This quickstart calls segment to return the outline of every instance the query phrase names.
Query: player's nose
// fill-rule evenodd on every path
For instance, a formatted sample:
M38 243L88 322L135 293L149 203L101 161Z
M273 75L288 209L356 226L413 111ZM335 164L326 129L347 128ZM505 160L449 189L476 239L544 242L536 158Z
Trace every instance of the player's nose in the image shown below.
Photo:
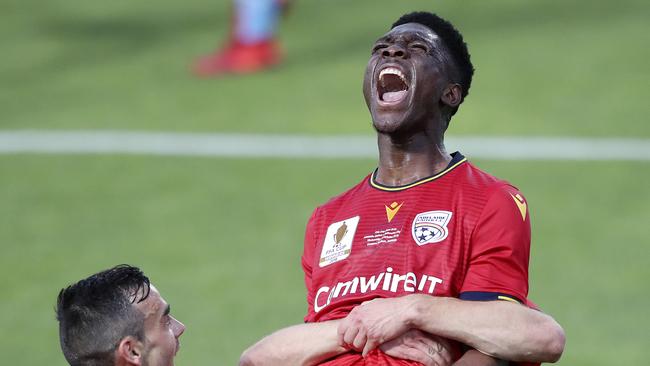
M383 49L382 54L383 57L388 58L406 58L409 56L408 55L404 47L397 43L395 43Z
M184 332L186 328L186 326L181 322L174 318L173 319L174 322L173 327L173 333L175 337L175 338L179 338Z

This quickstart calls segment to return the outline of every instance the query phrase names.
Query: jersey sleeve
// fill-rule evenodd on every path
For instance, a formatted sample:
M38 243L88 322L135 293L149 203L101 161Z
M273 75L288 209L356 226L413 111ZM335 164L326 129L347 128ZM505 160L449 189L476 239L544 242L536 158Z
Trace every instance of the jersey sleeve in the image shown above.
M490 195L473 231L470 242L470 255L468 269L460 292L460 298L467 300L505 300L525 303L528 292L528 271L530 247L530 221L527 203L522 194L515 188L509 185L500 185L490 190Z
M306 316L304 317L304 321L307 322L311 320L315 314L313 308L314 298L314 294L312 282L312 265L314 262L314 254L316 243L316 232L315 230L318 207L312 214L307 224L305 233L303 253L301 260L302 267L304 274L304 279L307 295L307 301L308 307Z

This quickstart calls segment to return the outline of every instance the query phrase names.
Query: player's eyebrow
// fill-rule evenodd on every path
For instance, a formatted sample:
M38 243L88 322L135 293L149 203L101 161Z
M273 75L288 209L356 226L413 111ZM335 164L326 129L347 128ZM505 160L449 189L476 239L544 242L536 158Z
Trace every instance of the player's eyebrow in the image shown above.
M171 308L169 304L168 303L163 313L163 316L166 316L170 314Z
M422 41L427 43L431 43L433 46L433 42L438 38L437 34L430 35L421 31L416 31L408 34L409 41ZM388 34L383 36L375 41L375 45L377 43L389 42L393 41L396 37L400 35L398 32L397 36L394 34Z

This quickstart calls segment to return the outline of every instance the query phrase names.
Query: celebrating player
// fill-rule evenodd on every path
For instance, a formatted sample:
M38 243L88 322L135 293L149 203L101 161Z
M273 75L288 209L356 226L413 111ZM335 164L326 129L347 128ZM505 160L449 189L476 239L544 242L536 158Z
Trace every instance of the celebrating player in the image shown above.
M81 366L130 366L134 365L173 366L173 359L179 348L179 339L186 327L170 314L170 307L140 269L126 265L120 265L93 275L61 290L58 296L56 312L59 323L60 344L65 357L70 365Z
M459 152L447 153L444 144L444 134L451 119L468 93L473 73L470 57L461 35L450 23L431 13L411 13L402 17L374 44L365 74L363 91L378 137L379 167L354 187L316 209L308 222L302 260L307 290L308 312L304 324L283 329L261 340L242 354L241 364L414 365L416 361L426 364L496 365L497 359L530 362L556 362L564 349L564 331L551 317L527 306L530 223L527 202L517 188L478 169ZM408 332L420 331L415 340Z

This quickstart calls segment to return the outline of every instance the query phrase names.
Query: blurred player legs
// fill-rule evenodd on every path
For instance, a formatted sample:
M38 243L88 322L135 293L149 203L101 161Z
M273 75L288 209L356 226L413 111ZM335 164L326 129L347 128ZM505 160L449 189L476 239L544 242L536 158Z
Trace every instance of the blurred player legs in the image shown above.
M194 66L195 73L200 76L216 76L229 73L240 74L252 73L273 67L281 61L282 57L279 44L276 38L279 18L288 5L289 0L234 0L229 39L223 48L210 55L200 58Z

